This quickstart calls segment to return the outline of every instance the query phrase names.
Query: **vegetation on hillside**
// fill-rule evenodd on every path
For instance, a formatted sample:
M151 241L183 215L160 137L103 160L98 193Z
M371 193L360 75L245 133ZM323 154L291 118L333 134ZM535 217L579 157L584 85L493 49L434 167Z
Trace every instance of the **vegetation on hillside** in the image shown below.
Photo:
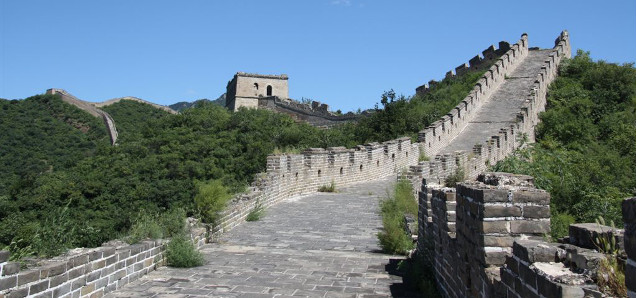
M110 146L104 125L101 121L65 103L54 95L40 95L18 101L0 100L2 114L0 158L4 164L0 190L0 246L10 245L13 252L50 256L70 247L92 247L114 238L132 234L146 237L158 234L157 225L149 224L147 234L135 230L141 214L149 214L159 219L177 208L210 222L216 221L215 214L232 194L243 191L256 174L265 170L267 156L273 152L297 152L310 147L351 146L372 141L383 141L402 136L415 137L420 129L444 114L467 94L480 74L474 73L458 77L445 79L426 95L406 98L387 91L381 98L382 108L376 108L372 115L358 123L353 123L327 130L296 122L288 116L264 110L244 109L233 113L218 105L203 101L177 115L169 114L140 103L125 100L104 108L115 120L120 137L117 146Z
M520 151L496 165L494 170L525 174L535 176L535 185L551 193L552 228L554 238L568 234L567 224L574 222L592 222L600 216L608 221L621 222L621 199L635 195L635 67L629 64L618 65L601 61L593 62L588 53L580 50L575 57L560 66L560 75L550 87L546 112L541 114L541 122L536 131L536 145Z

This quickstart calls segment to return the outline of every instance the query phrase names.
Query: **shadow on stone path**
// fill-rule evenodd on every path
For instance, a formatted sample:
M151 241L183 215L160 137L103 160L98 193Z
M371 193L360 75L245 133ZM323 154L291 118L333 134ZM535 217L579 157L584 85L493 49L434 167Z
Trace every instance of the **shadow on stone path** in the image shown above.
M376 234L382 226L378 210L378 198L385 197L393 183L393 179L358 184L340 189L338 193L318 193L289 199L269 208L261 221L247 222L224 235L220 243L206 244L202 250L206 259L206 265L197 268L181 269L162 267L146 276L106 296L109 297L289 297L405 297L409 295L403 290L401 277L390 274L401 257L382 254L377 242Z

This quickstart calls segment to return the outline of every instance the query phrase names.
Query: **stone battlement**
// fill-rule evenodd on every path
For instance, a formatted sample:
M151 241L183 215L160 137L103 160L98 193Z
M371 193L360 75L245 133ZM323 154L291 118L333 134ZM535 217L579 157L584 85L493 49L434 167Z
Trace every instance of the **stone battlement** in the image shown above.
M497 163L526 142L535 140L534 128L539 121L539 113L544 111L546 103L546 92L550 83L557 77L558 66L562 59L570 57L570 45L568 34L565 30L560 35L555 47L549 53L540 68L540 72L534 75L532 84L523 99L519 112L511 115L509 119L495 119L487 125L495 125L500 127L496 134L484 138L480 143L474 143L472 150L460 150L452 151L448 148L462 132L466 134L467 127L480 125L474 120L481 107L489 97L513 72L520 62L528 53L527 35L523 35L520 41L512 46L510 50L499 58L464 100L449 113L423 130L419 132L419 141L422 151L431 159L411 167L410 174L414 183L419 184L422 177L427 178L428 183L442 184L445 178L459 170L463 171L467 178L475 178L489 166Z
M450 78L462 75L470 71L479 69L488 65L498 58L511 49L511 45L505 41L500 41L497 49L492 45L483 51L482 52L482 56L479 54L470 59L468 63L464 63L459 66L455 68L455 73L452 69L446 73L445 78ZM439 82L434 80L430 80L427 84L424 84L416 88L416 94L421 95L425 94Z
M277 75L270 75L253 73L239 72L238 73L237 71L236 76L250 77L259 78L276 79L280 79L287 80L288 78L289 77L285 74Z
M617 249L627 248L626 283L634 297L635 198L627 199L622 204L626 231L596 224L583 224L571 225L569 236L563 243L551 243L544 240L544 235L550 233L550 196L547 192L534 188L532 177L503 173L487 173L479 176L478 181L463 182L454 188L441 188L435 185L429 186L424 181L419 195L419 226L418 249L419 255L432 265L437 283L445 297L583 297L587 295L602 297L594 281L600 262L605 256L595 250L592 240L599 235L617 237Z

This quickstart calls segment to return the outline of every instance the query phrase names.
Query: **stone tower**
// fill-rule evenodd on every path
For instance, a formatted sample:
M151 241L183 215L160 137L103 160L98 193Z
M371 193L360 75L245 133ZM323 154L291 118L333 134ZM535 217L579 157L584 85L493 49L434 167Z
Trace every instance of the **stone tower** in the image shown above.
M241 72L237 72L234 76L232 80L228 82L227 89L226 107L233 111L237 110L241 107L254 108L258 108L258 98L276 96L284 99L288 99L288 78L286 74L278 75L269 75L253 74Z

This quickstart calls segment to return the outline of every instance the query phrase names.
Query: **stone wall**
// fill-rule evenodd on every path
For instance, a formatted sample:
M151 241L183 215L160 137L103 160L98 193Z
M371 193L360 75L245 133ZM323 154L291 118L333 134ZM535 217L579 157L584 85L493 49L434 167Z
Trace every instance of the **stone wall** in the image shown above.
M249 212L257 206L268 207L280 201L293 196L315 192L322 186L335 182L337 188L354 183L374 180L392 175L417 163L419 150L417 144L412 144L410 138L401 138L383 143L372 143L358 146L352 149L347 149L343 147L317 148L311 148L300 154L270 155L267 161L267 171L257 175L251 189L248 193L237 196L229 205L217 226L211 227L210 236L214 238L242 223Z
M56 95L54 94L59 94L62 100L83 110L96 117L101 117L104 122L110 137L112 145L115 145L118 137L118 135L114 120L112 118L108 113L98 108L92 103L87 102L79 99L62 89L57 89L54 88L46 90L46 94Z
M587 243L597 235L607 233L627 243L616 247L627 247L626 284L634 297L635 276L634 263L634 198L624 201L623 210L626 217L626 235L620 230L598 225L576 225L571 227L569 236L564 243L549 243L544 240L544 235L550 233L550 194L533 187L533 177L503 173L485 173L474 182L461 183L454 189L427 186L425 182L419 196L419 223L418 252L431 264L440 290L447 297L583 297L587 295L600 296L600 292L593 281L601 259L606 256L588 247L582 247L571 244Z
M481 144L476 144L471 152L461 151L443 154L437 154L446 146L467 126L481 105L517 66L528 53L528 47L526 34L503 55L496 62L479 81L467 97L449 113L423 130L419 132L419 142L422 150L431 160L422 162L410 168L410 175L415 183L415 187L419 190L421 178L427 178L428 183L442 184L445 178L454 173L459 169L463 170L467 178L474 178L485 170L489 165L493 165L507 156L522 144L525 138L532 143L535 139L534 128L539 121L539 113L544 111L546 103L546 93L549 85L557 76L558 67L562 59L570 57L571 50L568 34L565 30L558 38L552 52L537 76L529 95L515 119L498 119L504 123L498 134L492 136Z
M25 270L20 270L20 263L9 261L9 252L0 250L0 297L7 297L7 298L32 296L45 297L100 297L109 292L116 290L165 264L164 253L167 241L162 239L144 241L137 244L122 246L106 246L90 249L78 249L71 251L68 255L46 260L46 264ZM190 238L198 249L206 242L205 229L191 226Z
M356 115L350 112L344 115L335 115L328 111L328 106L315 101L312 102L312 105L308 105L287 99L282 99L277 96L258 98L258 108L271 110L273 111L290 115L294 119L298 121L303 121L315 126L331 126L351 121L355 121L360 117L364 116L364 114Z
M497 49L492 45L483 51L481 57L479 54L470 59L468 63L464 63L459 66L455 68L455 74L453 70L449 70L444 77L449 78L462 75L472 70L477 70L485 67L489 65L500 56L509 51L511 47L509 43L505 41L501 41L499 44L499 48ZM423 95L429 92L430 88L433 88L438 82L434 80L430 80L427 84L424 84L416 88L416 95Z

